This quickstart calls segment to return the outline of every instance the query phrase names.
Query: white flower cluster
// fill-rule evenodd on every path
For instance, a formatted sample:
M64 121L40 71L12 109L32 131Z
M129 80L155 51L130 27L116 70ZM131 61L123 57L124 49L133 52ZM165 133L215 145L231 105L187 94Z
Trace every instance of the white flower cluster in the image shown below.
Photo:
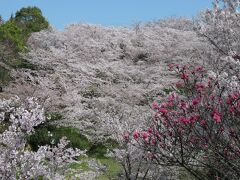
M19 105L19 97L15 97L8 100L0 100L0 114L1 120L0 124L2 127L6 126L6 130L0 134L0 179L34 179L39 177L43 177L47 179L64 179L63 173L64 173L63 168L66 164L72 161L74 157L81 155L86 153L84 151L76 150L66 147L69 142L66 138L62 138L59 143L56 147L44 146L39 147L37 152L30 151L27 147L26 140L27 135L31 135L34 131L34 128L45 121L44 112L43 108L38 104L34 98L27 99L27 103L24 105Z
M208 10L202 13L202 19L203 19L200 24L200 33L205 35L209 39L218 47L217 49L221 51L226 54L230 55L232 54L228 52L235 52L239 55L239 40L240 42L239 33L240 24L239 21L239 15L238 11L240 3L240 1L238 0L218 0L214 2L214 7L212 10Z
M209 70L208 73L208 77L212 79L216 79L217 78L217 74L211 70Z
M214 72L209 72L209 77L218 80L220 85L229 91L239 91L240 89L240 45L239 47L240 41L240 27L239 14L237 10L239 9L240 1L238 0L219 0L214 2L214 9L206 11L201 15L203 19L201 28L200 33L201 34L208 39L210 43L214 46L216 51L215 52L215 58L218 59L216 64L212 57L211 59L215 68Z
M223 87L230 92L240 91L240 82L237 76L233 75L231 77L228 73L224 72L220 73L216 73L210 70L209 72L208 70L208 77L214 80L218 80L220 86Z

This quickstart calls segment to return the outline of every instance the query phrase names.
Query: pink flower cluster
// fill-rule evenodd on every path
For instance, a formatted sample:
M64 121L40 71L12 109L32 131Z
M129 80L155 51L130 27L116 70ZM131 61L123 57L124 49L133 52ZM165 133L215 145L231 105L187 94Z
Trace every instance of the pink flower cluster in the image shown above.
M211 148L222 156L216 158L222 158L233 161L240 160L239 151L239 137L240 103L240 92L229 92L219 85L217 79L208 78L206 72L202 66L198 66L188 65L184 66L178 65L169 65L169 69L176 72L180 80L175 87L175 91L170 94L165 100L160 102L154 101L152 105L152 108L155 112L151 126L146 130L138 131L134 131L132 135L133 138L143 149L152 150L152 154L157 153L159 159L169 161L172 157L179 158L175 162L180 162L185 161L184 158L189 159L195 151L201 152L203 160L207 161L212 158L210 154L209 148ZM166 156L165 150L172 156ZM217 159L215 163L219 163Z

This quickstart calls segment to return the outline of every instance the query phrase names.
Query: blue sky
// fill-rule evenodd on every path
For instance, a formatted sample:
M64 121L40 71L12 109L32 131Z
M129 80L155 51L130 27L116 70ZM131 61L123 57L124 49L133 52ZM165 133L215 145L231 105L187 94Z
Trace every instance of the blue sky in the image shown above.
M100 24L110 26L127 26L139 22L143 22L160 19L165 17L180 16L185 16L190 17L197 15L199 11L211 7L211 0L0 0L0 14L2 15L3 19L7 20L11 14L15 12L22 7L31 6L37 6L42 10L43 14L49 21L53 26L59 29L63 29L67 25L73 23L82 22L96 24Z

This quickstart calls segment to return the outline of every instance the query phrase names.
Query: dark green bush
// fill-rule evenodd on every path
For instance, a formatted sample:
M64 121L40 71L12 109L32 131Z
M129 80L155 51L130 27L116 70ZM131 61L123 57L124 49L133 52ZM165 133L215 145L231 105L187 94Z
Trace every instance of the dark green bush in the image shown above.
M28 138L28 142L34 151L38 150L38 146L45 145L51 145L52 140L54 140L54 145L58 143L61 138L65 136L69 141L70 139L69 147L78 148L83 150L86 149L86 150L90 149L91 145L91 143L84 135L80 134L78 129L70 127L59 127L59 128L54 125L47 125L43 126L39 126L36 130L34 134L29 137ZM49 135L52 134L52 136Z
M107 141L93 143L85 136L81 134L80 133L78 129L70 127L57 127L54 125L45 124L38 127L36 129L34 134L28 137L28 142L33 150L37 151L39 146L47 145L51 145L52 144L52 140L54 140L54 145L56 145L59 141L59 139L65 136L69 141L70 139L69 147L78 148L82 150L86 149L87 150L87 154L91 157L102 158L104 158L108 150L113 150L113 149L118 147L119 145L116 140L110 139L105 140Z
M88 150L87 154L91 157L95 157L100 158L104 157L104 156L107 152L107 148L104 144L99 142L100 143L93 144L89 150Z

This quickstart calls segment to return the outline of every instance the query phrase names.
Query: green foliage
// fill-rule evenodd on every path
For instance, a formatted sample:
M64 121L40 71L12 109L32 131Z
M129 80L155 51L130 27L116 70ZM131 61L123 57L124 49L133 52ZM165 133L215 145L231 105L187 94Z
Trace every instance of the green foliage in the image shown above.
M0 14L0 25L3 21L2 16Z
M104 144L99 142L100 143L93 144L89 150L88 150L87 154L91 157L95 157L100 158L104 157L107 152L107 148L108 149Z
M80 94L84 97L86 98L90 98L90 99L94 97L100 97L101 95L99 91L99 85L95 83L93 83L80 92L78 93Z
M102 158L104 158L109 149L110 151L114 149L115 148L119 147L119 145L116 140L110 139L105 140L107 141L93 143L88 140L84 135L80 134L79 130L75 128L69 127L57 127L54 125L46 124L38 127L36 129L34 134L28 137L28 142L34 151L38 150L38 146L45 145L51 145L54 139L54 144L58 143L60 138L64 136L69 140L70 140L70 142L69 146L74 148L78 148L83 150L85 149L87 150L87 154L91 157ZM62 118L62 115L61 115L57 113L47 113L46 115L49 122L58 120Z
M37 66L27 61L20 58L19 52L23 52L26 51L26 42L28 38L32 32L37 32L41 30L49 27L47 20L43 17L40 9L36 7L26 7L28 8L23 8L16 12L15 16L12 15L8 21L4 22L0 15L0 51L1 61L10 67L15 68L25 68L35 70L39 68ZM0 66L0 87L5 84L11 80L10 75L8 70Z
M173 92L174 92L174 89L170 87L166 88L163 88L163 92L164 92L168 95Z
M42 15L42 13L40 9L36 7L25 7L27 8L23 8L16 12L15 16L13 19L13 21L18 25L16 26L20 27L27 36L31 33L40 31L49 27L49 24L47 20Z
M15 50L16 51L23 51L25 49L25 45L23 32L15 23L11 21L7 21L7 22L1 25L0 26L0 42L4 44L7 48L11 48Z
M87 149L87 150L90 149L91 145L91 143L84 135L80 134L78 129L69 127L60 127L58 128L54 125L47 125L43 126L40 126L37 128L35 133L29 137L28 138L28 142L31 146L34 151L38 150L38 146L45 145L49 145L53 143L56 144L59 142L60 138L65 137L63 136L67 137L68 140L70 140L69 146L74 148L78 148L82 150Z
M119 147L119 143L115 140L110 138L108 139L104 142L104 143L107 148L111 150Z
M9 125L8 123L1 123L0 126L0 133L4 133L3 132L8 129Z
M47 121L54 121L61 120L63 117L60 113L56 112L49 112L45 114L47 119Z
M115 140L110 138L102 142L97 142L93 144L92 145L90 149L88 150L87 154L91 157L102 158L106 158L105 155L106 155L108 151L112 151L114 149L119 147L119 143Z
M13 68L19 69L23 68L28 69L35 70L39 69L39 66L36 65L31 63L31 62L28 61L20 58L16 55L14 59L14 57L11 58L5 57L4 63Z
M8 70L1 66L0 67L0 86L3 85L7 84L11 79L10 75Z
M26 50L26 42L31 33L40 31L49 27L49 24L47 20L42 16L42 13L40 9L36 7L26 7L28 8L23 8L16 12L15 17L11 16L9 20L4 23L0 20L0 42L2 43L9 48L13 49L14 52L20 52Z
M95 160L99 164L106 166L106 171L102 172L104 173L97 178L100 179L108 179L109 176L112 179L118 179L118 175L122 172L121 164L113 158L110 158L105 156L108 151L120 146L116 140L110 138L105 140L101 142L93 143L87 139L84 135L80 134L79 130L75 128L69 127L57 127L48 123L62 119L62 115L56 112L49 112L45 114L47 118L47 123L39 126L35 129L35 133L27 138L29 144L32 150L37 151L38 147L42 145L56 145L61 137L66 136L70 142L69 147L77 148L82 149L86 149L87 151L88 157L84 156L77 157L81 162L76 161L69 166L69 172L65 178L70 179L77 173L85 172L90 171L96 171L96 169L91 167L88 162L91 160ZM2 127L4 129L6 127ZM54 139L54 144L53 142ZM1 129L1 125L0 128Z

